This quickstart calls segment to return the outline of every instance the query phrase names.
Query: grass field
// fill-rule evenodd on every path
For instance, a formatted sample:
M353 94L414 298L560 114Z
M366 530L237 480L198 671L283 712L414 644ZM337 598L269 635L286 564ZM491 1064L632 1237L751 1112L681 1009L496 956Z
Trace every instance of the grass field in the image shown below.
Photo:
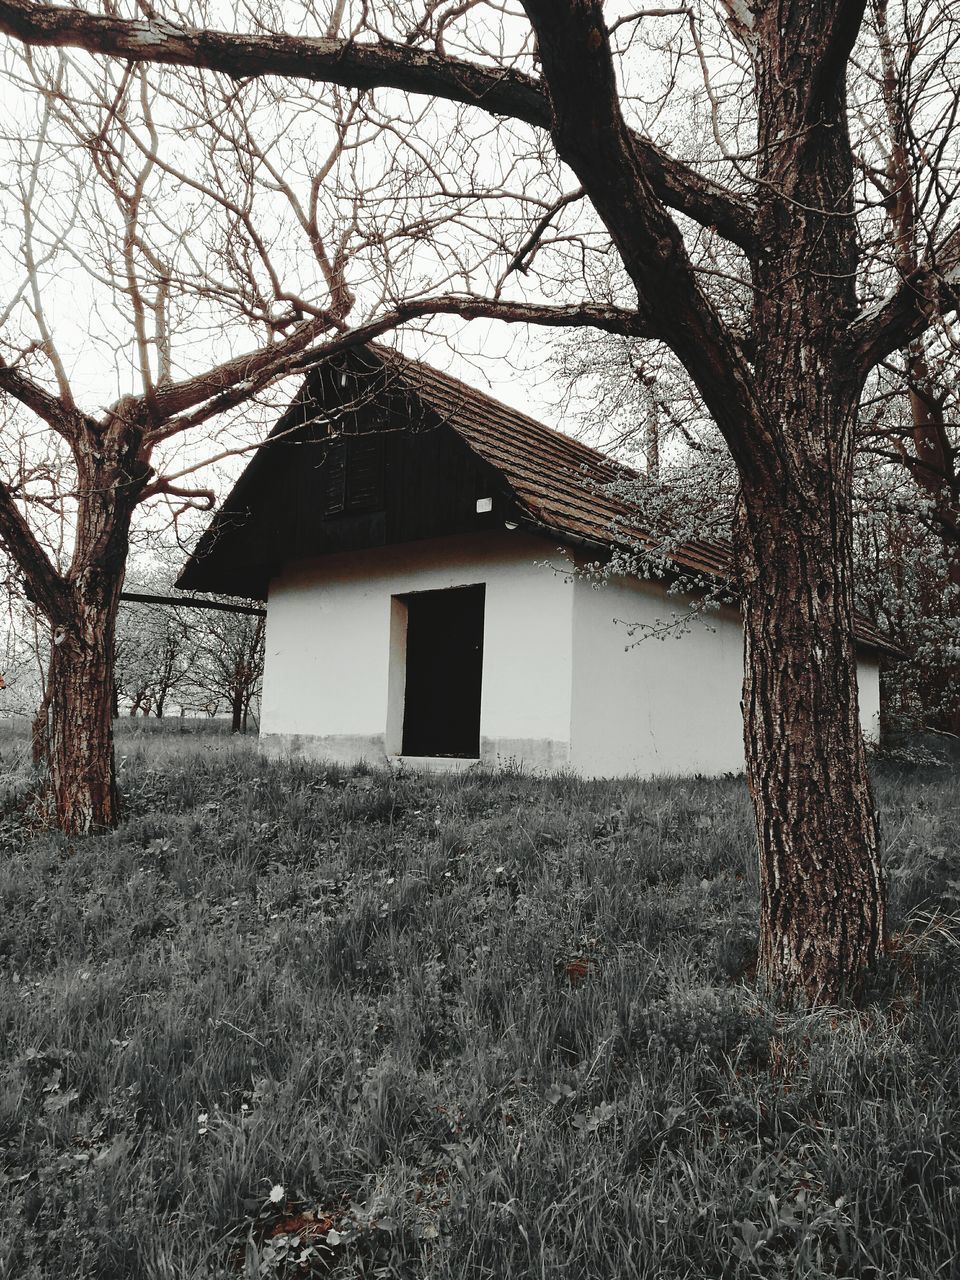
M897 1280L960 1276L960 774L954 769L877 769L896 942L861 1013L776 1014L751 988L757 902L750 814L742 780L606 784L509 774L436 780L265 763L229 736L148 734L125 728L118 744L128 815L118 833L82 841L28 831L22 738L0 741L0 1152L0 1274L6 1277L370 1277L529 1278L868 1277Z

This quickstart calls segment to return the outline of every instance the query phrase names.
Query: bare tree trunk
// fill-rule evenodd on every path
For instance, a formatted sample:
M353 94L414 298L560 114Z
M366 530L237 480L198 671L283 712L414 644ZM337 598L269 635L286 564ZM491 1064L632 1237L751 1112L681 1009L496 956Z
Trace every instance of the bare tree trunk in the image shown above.
M233 694L232 701L232 732L236 734L243 732L243 695L241 689L236 689Z
M745 645L744 722L747 774L757 822L761 897L759 973L789 1001L837 1004L859 999L867 968L877 959L884 941L884 892L874 811L858 709L847 521L834 525L822 510L788 509L765 493L744 494L738 515L738 542L742 580Z
M944 394L935 392L922 342L918 340L904 352L907 375L910 380L909 396L916 461L901 444L901 454L919 489L929 496L939 527L943 559L942 576L945 583L960 589L960 477L957 470L957 456L951 445L944 409ZM960 735L960 664L945 651L936 665L927 669L926 692L943 710L930 721L935 726ZM954 597L946 607L950 616L958 617L960 602Z
M68 834L80 834L113 826L120 819L114 761L112 724L116 621L124 577L132 512L150 469L138 458L142 438L135 425L116 419L103 431L83 433L74 444L80 494L74 555L65 583L66 590L61 617L54 629L50 665L49 788L57 825Z
M929 498L938 525L943 553L943 576L946 584L960 588L960 472L944 409L949 387L935 385L922 337L910 342L903 350L912 428L913 454L907 449L906 438L891 441L920 492ZM915 175L908 144L911 122L903 94L887 16L888 0L874 0L882 70L881 86L889 130L885 208L890 222L896 267L904 279L910 278L921 263L923 229L919 219ZM959 665L944 654L938 672L930 674L939 701L956 681ZM952 733L960 733L960 698L950 707L949 697L940 725Z
M39 767L47 765L49 758L49 726L50 704L50 686L48 681L40 704L32 723L31 732L31 753L34 766Z
M109 601L103 606L82 605L76 625L67 632L60 631L52 652L49 677L54 712L51 725L49 762L51 791L58 827L72 835L113 826L118 818L118 799L115 775L112 732L114 608L111 616Z
M837 1004L860 998L865 976L884 943L884 887L879 860L877 828L859 719L853 624L852 488L854 433L862 376L847 346L846 327L859 308L855 288L858 252L851 194L853 170L843 78L831 80L824 70L857 28L832 30L833 47L818 47L827 28L827 10L815 2L782 27L776 6L764 9L755 65L759 108L759 171L758 233L766 251L753 260L755 332L765 335L754 365L760 396L781 437L759 474L743 467L735 541L742 588L745 645L744 724L747 771L758 831L761 908L759 973L785 1000Z
M659 410L656 397L655 386L652 381L644 383L644 398L646 402L646 409L644 427L644 445L645 467L648 476L659 479L660 471L660 433Z

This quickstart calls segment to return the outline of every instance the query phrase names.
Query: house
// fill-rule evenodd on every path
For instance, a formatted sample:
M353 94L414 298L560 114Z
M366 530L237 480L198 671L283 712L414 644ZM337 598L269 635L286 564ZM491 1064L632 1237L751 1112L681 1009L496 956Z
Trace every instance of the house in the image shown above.
M742 770L742 633L738 612L729 606L678 638L632 644L622 622L654 625L679 607L662 582L620 578L599 589L576 569L609 553L615 520L638 517L599 489L624 470L611 459L428 366L371 345L311 370L298 394L208 527L177 583L178 587L268 600L261 739L266 750L340 762L405 760L438 768L507 761L538 771L570 768L588 776L718 773ZM878 731L881 636L864 622L858 635L861 717L868 735ZM689 542L672 555L677 571L724 578L728 551L716 542Z

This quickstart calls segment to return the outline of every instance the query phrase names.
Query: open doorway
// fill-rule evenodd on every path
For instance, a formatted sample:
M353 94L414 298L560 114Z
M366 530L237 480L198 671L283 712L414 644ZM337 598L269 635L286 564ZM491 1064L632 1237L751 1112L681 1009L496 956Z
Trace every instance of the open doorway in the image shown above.
M401 598L406 611L405 670L401 753L406 756L479 758L484 607L485 589L482 585L412 593Z

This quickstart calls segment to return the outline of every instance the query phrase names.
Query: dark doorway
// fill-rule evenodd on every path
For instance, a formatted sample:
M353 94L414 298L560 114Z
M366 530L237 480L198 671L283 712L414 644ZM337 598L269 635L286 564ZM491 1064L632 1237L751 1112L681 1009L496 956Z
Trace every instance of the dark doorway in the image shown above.
M406 659L402 753L411 756L479 757L482 668L485 587L478 586L414 593L404 598L407 610Z

